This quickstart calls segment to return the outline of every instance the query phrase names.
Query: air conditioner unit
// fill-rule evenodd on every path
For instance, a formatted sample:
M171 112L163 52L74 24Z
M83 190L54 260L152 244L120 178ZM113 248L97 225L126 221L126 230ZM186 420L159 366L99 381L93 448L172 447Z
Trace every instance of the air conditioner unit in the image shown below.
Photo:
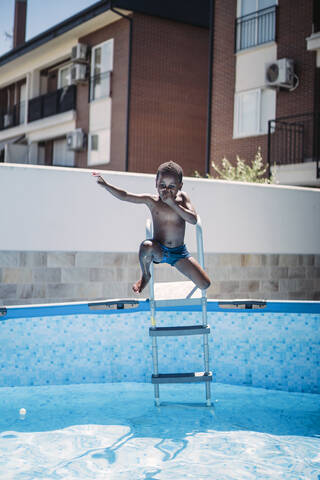
M88 48L88 46L84 44L78 43L78 44L73 47L72 46L71 55L71 60L74 61L86 62L87 58Z
M87 80L87 66L84 64L73 64L71 68L71 82L74 83L79 83L86 82Z
M295 78L294 69L294 63L292 59L283 58L266 64L265 73L265 82L266 86L273 87L280 87L290 89L294 87L294 76Z
M5 114L3 118L3 123L5 128L12 126L13 122L13 118L12 114Z
M78 128L73 131L69 132L66 136L68 150L82 150L85 148L86 142L86 136L82 129Z

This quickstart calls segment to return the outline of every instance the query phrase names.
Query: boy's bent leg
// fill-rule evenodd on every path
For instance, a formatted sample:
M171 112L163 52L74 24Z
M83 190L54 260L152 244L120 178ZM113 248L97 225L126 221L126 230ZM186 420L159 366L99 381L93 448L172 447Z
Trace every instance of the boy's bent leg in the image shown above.
M162 250L158 242L154 240L146 240L141 243L139 251L139 258L142 274L141 278L133 285L133 291L137 293L141 293L150 280L150 265L154 260L158 262L162 260L163 255Z
M202 290L207 289L211 283L209 278L206 272L202 268L198 262L192 257L187 257L189 258L184 258L177 261L174 266L189 279L194 282L196 286Z

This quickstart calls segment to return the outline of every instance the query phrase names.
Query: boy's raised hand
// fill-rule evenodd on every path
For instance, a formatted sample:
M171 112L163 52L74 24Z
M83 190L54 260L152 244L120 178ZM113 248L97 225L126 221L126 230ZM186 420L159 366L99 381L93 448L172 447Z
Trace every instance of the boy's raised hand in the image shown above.
M162 195L162 201L166 204L170 206L171 205L175 204L175 198L174 193L170 190L165 192Z
M92 172L92 175L97 178L97 183L101 185L105 185L105 181L104 180L98 172Z

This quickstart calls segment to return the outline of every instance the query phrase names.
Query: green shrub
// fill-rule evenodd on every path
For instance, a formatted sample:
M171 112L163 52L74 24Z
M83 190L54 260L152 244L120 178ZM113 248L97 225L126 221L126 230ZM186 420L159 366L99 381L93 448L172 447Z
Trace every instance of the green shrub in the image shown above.
M212 166L219 176L218 179L233 181L251 182L260 183L274 183L275 181L274 177L270 178L263 177L267 171L268 167L263 164L263 159L261 153L261 148L259 147L255 156L250 165L246 163L246 161L242 159L237 155L236 160L237 158L236 166L232 165L226 157L222 158L222 166L218 167L213 161ZM200 178L201 176L198 171L194 171L194 177ZM207 174L206 178L213 178L211 175Z

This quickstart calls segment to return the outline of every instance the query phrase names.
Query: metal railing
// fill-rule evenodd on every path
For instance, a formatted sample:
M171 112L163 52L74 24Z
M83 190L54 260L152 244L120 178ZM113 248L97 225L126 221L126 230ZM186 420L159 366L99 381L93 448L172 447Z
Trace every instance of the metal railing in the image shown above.
M272 41L276 40L276 6L272 6L249 14L236 19L235 32L236 30L235 41L235 51L237 52L246 49Z
M89 93L90 91L89 100L90 102L97 99L101 98L110 97L111 95L111 84L112 72L108 71L90 77L90 86Z
M34 98L29 100L28 109L28 122L31 122L50 116L65 112L76 108L76 86L71 84L70 86L59 89L53 92L48 93Z
M307 113L294 116L284 117L268 121L268 159L269 171L274 164L278 165L295 164L309 161L313 161L317 163L317 178L320 178L320 112L318 113Z
M18 104L14 105L10 108L0 110L0 130L2 130L14 127L24 123L25 119L25 102L21 102Z

